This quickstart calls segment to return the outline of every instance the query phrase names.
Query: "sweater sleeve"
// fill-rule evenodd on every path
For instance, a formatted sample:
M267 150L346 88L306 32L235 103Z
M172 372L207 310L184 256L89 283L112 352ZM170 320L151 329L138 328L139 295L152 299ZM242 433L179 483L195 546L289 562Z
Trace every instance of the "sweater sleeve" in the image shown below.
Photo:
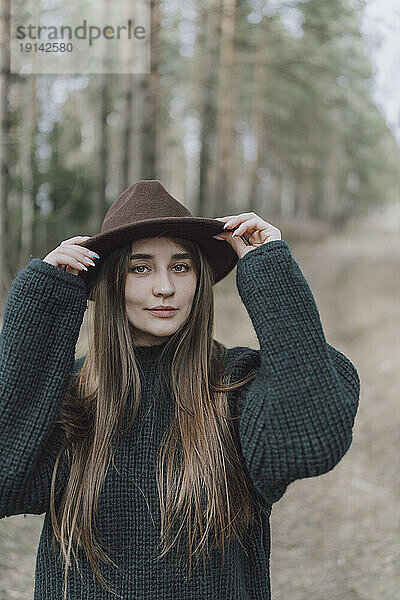
M346 453L352 441L352 429L359 402L360 382L356 368L347 357L326 342L316 304L309 286L290 250L289 245L283 240L273 240L251 251L238 261L236 275L238 291L253 324L261 350L249 350L246 359L249 368L257 368L256 378L239 391L238 404L240 412L239 435L242 451L252 482L259 493L271 503L280 499L290 483L298 479L320 475L332 469Z
M75 348L87 303L86 285L83 280L35 257L14 278L5 306L0 341L0 518L14 514L29 513L39 514L47 510L54 462L63 440L63 434L56 422L74 369ZM65 462L60 461L56 482L56 491L61 486L66 467Z

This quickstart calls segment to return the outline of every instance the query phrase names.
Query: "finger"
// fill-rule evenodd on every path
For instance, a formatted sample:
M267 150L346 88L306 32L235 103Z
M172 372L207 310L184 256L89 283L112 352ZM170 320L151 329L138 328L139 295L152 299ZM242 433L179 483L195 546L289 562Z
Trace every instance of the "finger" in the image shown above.
M78 257L82 255L83 255L89 258L95 258L99 259L100 257L96 252L92 251L85 247L84 246L68 244L64 244L62 248L67 248Z
M243 223L248 222L246 221L252 220L252 216L251 218L247 217L243 217L239 215L234 218L227 221L224 226L224 229L234 229L236 228ZM256 217L257 222L259 219L259 217Z
M240 224L238 228L236 228L232 235L235 236L239 236L243 234L245 232L253 231L257 229L258 229L259 218L254 218L248 220L241 224Z
M74 236L74 237L64 240L59 244L62 245L79 242L85 241L89 240L91 236Z
M232 225L233 224L239 224L244 221L250 218L254 217L254 215L241 214L239 215L235 215L228 217L227 221L225 223L224 227L228 227Z
M235 251L239 253L243 247L249 246L249 242L243 236L239 236L235 237L233 232L229 231L222 231L212 237L218 240L224 241L230 244L235 250Z
M246 213L241 213L238 215L233 215L225 216L218 218L213 219L215 220L221 220L232 219L242 217L253 217L258 216L253 212L250 212Z
M64 270L74 275L78 275L80 271L76 269L72 268L67 265L65 265Z
M58 264L67 265L72 268L81 270L84 269L84 270L88 270L88 268L76 258L67 254L59 253L57 256L57 261L60 263Z
M227 242L228 242L239 256L243 250L245 248L249 245L247 241L248 240L245 240L243 236L239 236L235 237L234 238L233 233L229 232L227 238L223 238Z

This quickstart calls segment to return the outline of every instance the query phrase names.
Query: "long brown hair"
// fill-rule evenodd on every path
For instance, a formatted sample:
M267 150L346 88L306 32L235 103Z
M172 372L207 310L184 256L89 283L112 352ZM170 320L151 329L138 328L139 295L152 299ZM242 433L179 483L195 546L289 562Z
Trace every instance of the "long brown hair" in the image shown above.
M175 400L175 412L160 448L157 479L161 513L161 527L162 557L172 548L186 524L189 538L189 571L191 567L192 546L200 531L200 539L193 556L201 549L205 568L204 551L212 527L216 546L221 547L224 562L225 536L228 544L233 537L239 540L255 516L255 507L262 508L241 461L237 445L237 432L226 393L255 379L256 369L243 380L231 384L229 373L224 372L225 347L213 338L214 320L213 271L197 244L162 233L189 251L192 258L197 279L197 286L189 318L171 337L162 349L161 362L164 356L172 357L167 384ZM112 592L99 569L98 560L114 564L95 536L98 498L116 445L132 428L140 402L141 388L138 368L135 358L133 329L127 318L125 303L125 285L131 249L130 245L112 253L99 264L93 290L93 301L88 310L93 334L81 372L71 380L58 421L66 437L55 462L51 486L50 509L53 532L53 549L58 546L65 563L64 580L64 599L67 591L67 574L72 552L78 566L77 547L83 547L99 583ZM57 514L55 508L55 479L60 458L64 451L69 458L70 471ZM133 409L129 427L121 433L122 420L129 393L133 393ZM182 456L182 467L177 477L174 462L179 452ZM180 527L175 539L170 543L172 526L179 521ZM167 455L166 492L164 499L164 462ZM203 511L202 500L208 510ZM194 508L194 524L191 517Z

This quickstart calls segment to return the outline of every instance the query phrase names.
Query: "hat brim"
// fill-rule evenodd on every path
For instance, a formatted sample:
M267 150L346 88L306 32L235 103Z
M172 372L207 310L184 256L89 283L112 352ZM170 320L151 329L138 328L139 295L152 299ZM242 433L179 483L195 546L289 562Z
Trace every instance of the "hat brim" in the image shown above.
M183 238L197 243L205 255L215 274L214 284L224 278L235 266L239 259L237 254L229 243L222 244L221 241L215 240L212 236L229 229L224 229L224 224L220 221L212 219L197 217L164 217L166 218L144 220L137 224L119 227L103 233L98 234L83 242L79 245L99 253L100 259L96 260L96 264L116 250L131 243L135 240L155 236L162 233L166 233L170 236ZM91 284L96 272L96 267L89 267L87 271L80 271L79 275L87 284L88 299L91 299Z

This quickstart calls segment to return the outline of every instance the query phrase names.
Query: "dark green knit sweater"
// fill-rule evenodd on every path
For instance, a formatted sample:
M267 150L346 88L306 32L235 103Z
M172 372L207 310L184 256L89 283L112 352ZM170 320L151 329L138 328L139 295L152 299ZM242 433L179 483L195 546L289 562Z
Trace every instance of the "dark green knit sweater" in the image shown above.
M349 449L361 385L356 369L347 357L326 342L317 308L309 286L285 241L277 240L260 246L238 261L236 275L237 288L257 334L261 350L244 347L227 348L227 366L236 380L255 367L259 369L256 378L238 391L231 392L229 396L240 416L238 442L250 477L266 508L262 526L256 525L250 531L246 553L238 542L231 545L222 570L220 550L211 550L205 575L201 559L188 578L185 556L179 564L173 549L158 563L160 514L155 472L160 441L170 418L173 405L165 390L157 387L155 362L163 346L139 347L136 352L143 367L143 397L138 417L130 435L121 442L114 457L116 469L110 468L101 492L98 510L99 535L120 570L101 568L106 579L116 587L120 598L134 600L270 600L269 558L270 554L269 514L273 503L280 499L289 484L296 479L320 475L332 469ZM34 257L15 277L6 303L0 340L0 517L25 513L46 514L37 555L34 599L62 600L63 565L51 549L51 525L48 511L51 475L62 436L56 421L73 372L82 366L82 358L74 362L75 348L87 302L84 280ZM100 586L85 560L81 564L82 578L74 566L69 569L68 598L91 600L116 598ZM56 484L58 498L67 477L67 464L61 461Z

